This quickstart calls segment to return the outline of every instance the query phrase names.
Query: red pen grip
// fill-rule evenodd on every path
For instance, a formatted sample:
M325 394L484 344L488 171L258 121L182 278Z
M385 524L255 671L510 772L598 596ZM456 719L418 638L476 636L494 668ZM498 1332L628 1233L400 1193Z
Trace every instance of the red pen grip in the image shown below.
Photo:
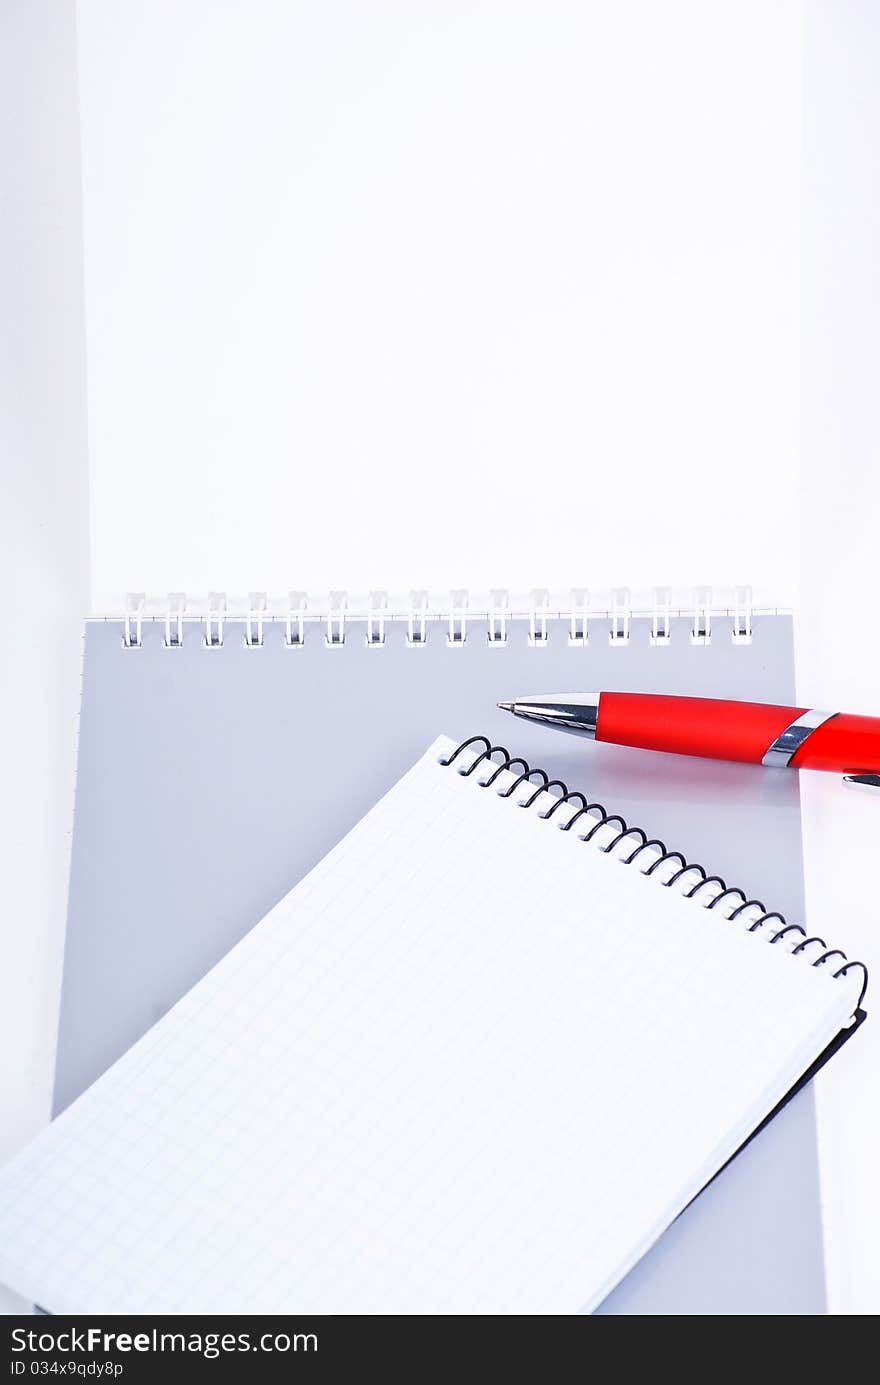
M595 739L621 745L700 757L725 759L758 764L774 741L806 708L727 700L628 693L601 692ZM812 735L802 748L804 753L812 740Z
M790 767L839 772L880 772L880 719L844 713L839 713L815 729L796 752L790 763Z
M601 692L595 739L621 745L679 754L759 764L775 741L807 708L773 705L727 700L629 693ZM791 768L844 772L880 772L880 719L840 713L812 729L789 762Z

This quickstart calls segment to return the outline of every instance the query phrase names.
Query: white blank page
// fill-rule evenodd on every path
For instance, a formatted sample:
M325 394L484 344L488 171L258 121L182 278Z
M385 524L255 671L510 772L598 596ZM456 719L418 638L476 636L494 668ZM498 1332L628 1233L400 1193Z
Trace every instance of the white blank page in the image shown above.
M674 892L558 828L568 807L548 821L497 794L514 776L502 774L490 789L439 761L453 745L442 738L330 854L194 990L0 1174L0 1278L54 1312L283 1312L568 1313L595 1306L741 1142L845 1022L854 1005L854 987Z
M77 0L93 603L115 611L125 590L275 592L388 589L403 604L414 585L445 598L450 588L551 587L566 599L571 586L753 583L773 606L794 600L801 566L797 530L754 496L798 490L802 18L798 0L543 0L333 0L249 0L245 5L193 0Z

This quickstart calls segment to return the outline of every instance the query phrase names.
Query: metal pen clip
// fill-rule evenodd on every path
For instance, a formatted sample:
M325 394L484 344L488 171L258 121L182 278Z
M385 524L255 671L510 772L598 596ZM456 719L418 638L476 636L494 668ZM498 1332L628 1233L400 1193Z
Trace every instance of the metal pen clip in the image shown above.
M843 780L844 785L850 787L875 790L880 789L880 773L874 772L865 772L844 775Z

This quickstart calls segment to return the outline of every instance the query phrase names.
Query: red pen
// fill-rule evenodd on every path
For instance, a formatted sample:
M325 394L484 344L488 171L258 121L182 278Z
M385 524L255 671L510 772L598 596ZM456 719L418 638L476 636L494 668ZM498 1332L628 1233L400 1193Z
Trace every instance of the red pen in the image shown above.
M669 753L737 761L766 766L841 772L849 782L880 788L880 718L745 701L617 692L536 695L498 704L500 708L528 720L607 743Z

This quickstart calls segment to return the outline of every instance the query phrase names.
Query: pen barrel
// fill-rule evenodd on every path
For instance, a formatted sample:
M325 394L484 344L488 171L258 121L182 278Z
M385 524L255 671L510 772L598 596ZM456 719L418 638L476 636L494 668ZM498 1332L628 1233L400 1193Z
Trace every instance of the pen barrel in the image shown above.
M809 710L802 707L772 705L729 700L602 692L600 696L596 740L663 752L760 764L779 737ZM843 773L880 772L880 719L843 713L819 714L819 723L808 728L787 761L787 767Z
M843 713L839 713L813 730L790 760L790 768L849 773L868 772L880 772L880 719Z
M801 707L772 705L729 700L626 693L601 692L595 739L615 744L678 754L759 764L776 739L807 709ZM826 728L820 727L806 740L797 757L800 764L815 735Z

